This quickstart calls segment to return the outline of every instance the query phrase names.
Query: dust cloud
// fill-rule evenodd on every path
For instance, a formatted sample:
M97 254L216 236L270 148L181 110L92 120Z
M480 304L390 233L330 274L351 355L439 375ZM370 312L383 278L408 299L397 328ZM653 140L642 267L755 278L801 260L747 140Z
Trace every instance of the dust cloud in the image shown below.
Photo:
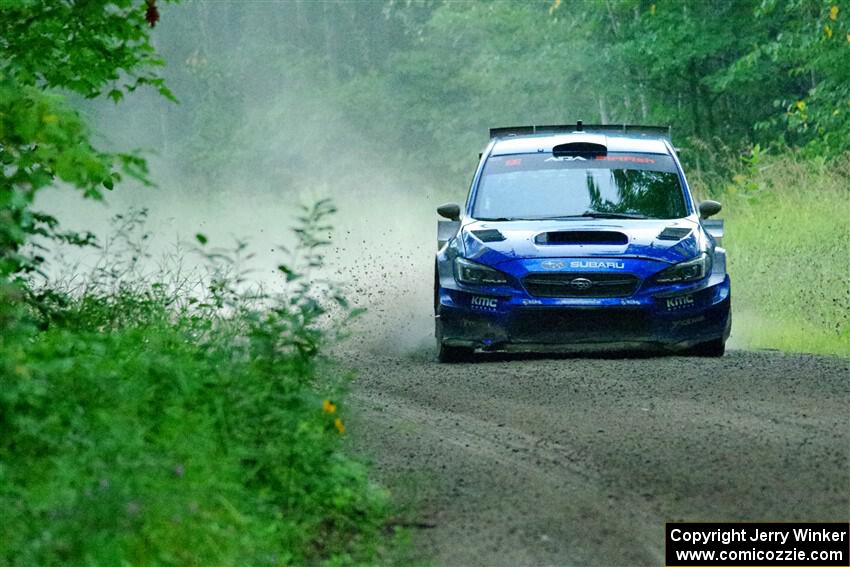
M335 154L308 144L299 146L298 167L260 168L238 164L221 178L212 181L184 174L179 164L162 155L149 158L154 188L127 181L106 194L103 202L85 200L71 190L61 187L43 191L37 207L57 216L65 229L92 230L103 243L111 232L110 217L135 209L147 209L146 229L152 234L146 244L151 264L179 249L181 266L186 270L199 269L203 258L190 250L196 247L195 234L207 236L210 246L228 248L243 240L253 256L243 267L250 282L273 292L285 284L276 266L288 259L283 247L292 248L300 203L307 205L330 197L338 210L331 220L333 227L331 245L326 250L326 273L343 285L353 305L367 309L353 324L349 341L360 348L382 352L421 351L433 344L432 302L434 254L436 250L436 206L451 196L434 185L434 180L419 178L389 164L383 156L358 149L366 145L357 141L355 132L343 122L328 123L333 109L308 116L295 110L286 117L298 130L329 129L346 141L345 150ZM263 131L263 142L253 146L256 160L274 163L277 148L292 141L289 125L280 123L275 136ZM62 264L84 275L102 256L100 249L61 249ZM273 100L266 105L258 104L246 114L246 124L255 124L279 105ZM454 199L462 199L466 188L457 188Z
M98 147L111 151L141 150L148 161L154 188L128 180L105 192L105 202L88 201L65 187L42 192L36 208L56 215L65 229L92 230L102 242L110 233L109 218L132 209L146 209L150 262L176 252L184 269L200 268L204 258L192 252L199 232L208 238L208 247L232 248L237 240L246 242L254 257L243 266L252 282L272 291L285 285L277 266L289 260L283 248L292 246L300 207L330 197L339 212L330 220L334 228L325 271L344 286L353 305L368 310L354 324L351 339L364 349L410 351L433 345L433 277L437 216L434 209L442 202L463 200L467 189L463 182L447 186L445 172L424 172L415 166L418 159L369 131L360 106L360 123L351 119L352 93L350 68L370 66L370 58L408 41L393 12L381 1L359 6L376 18L353 21L347 4L189 2L164 7L153 39L167 64L163 75L180 104L173 104L150 90L139 89L117 104L107 100L74 101L90 121ZM84 275L103 255L96 249L62 250L62 263ZM361 25L374 26L375 46L364 51ZM486 144L486 132L481 131L481 147L469 148L470 172L475 166L477 152ZM377 131L408 135L384 123ZM386 119L376 108L375 124ZM436 103L423 99L423 109Z

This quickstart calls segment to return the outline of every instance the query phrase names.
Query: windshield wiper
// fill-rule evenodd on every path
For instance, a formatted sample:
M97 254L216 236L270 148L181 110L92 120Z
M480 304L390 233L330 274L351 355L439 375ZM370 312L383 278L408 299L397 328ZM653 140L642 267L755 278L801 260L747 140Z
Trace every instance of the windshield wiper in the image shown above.
M512 221L535 220L541 220L536 218L514 217L499 217L495 218L477 218L476 220L488 222L502 222Z
M645 219L650 218L644 215L635 213L622 213L588 210L581 214L556 216L550 217L540 217L533 220L562 220L571 219L594 218L627 219Z
M599 218L609 218L616 219L620 218L627 219L644 219L649 218L645 215L634 213L623 213L609 212L590 210L588 210L578 216L582 217Z
M593 218L628 219L645 219L650 218L644 215L635 213L622 213L588 210L581 214L573 215L568 215L545 217L508 217L486 218L479 218L476 220L493 222L516 221L528 220L533 221L558 220L572 219Z

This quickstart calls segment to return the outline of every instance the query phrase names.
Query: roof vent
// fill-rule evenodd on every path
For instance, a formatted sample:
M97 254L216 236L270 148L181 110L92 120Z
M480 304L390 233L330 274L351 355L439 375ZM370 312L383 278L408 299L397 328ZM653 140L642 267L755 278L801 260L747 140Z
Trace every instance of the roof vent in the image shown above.
M558 156L564 156L580 154L585 155L603 155L607 154L607 147L603 144L588 142L568 142L570 143L561 144L553 147L553 155Z

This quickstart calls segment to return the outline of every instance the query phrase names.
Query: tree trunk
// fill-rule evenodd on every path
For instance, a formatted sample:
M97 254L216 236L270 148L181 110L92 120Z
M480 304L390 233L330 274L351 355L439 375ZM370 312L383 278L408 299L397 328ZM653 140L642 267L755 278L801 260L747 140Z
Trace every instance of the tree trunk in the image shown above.
M604 96L600 95L598 98L598 102L601 124L609 124L609 119L606 107L605 102Z

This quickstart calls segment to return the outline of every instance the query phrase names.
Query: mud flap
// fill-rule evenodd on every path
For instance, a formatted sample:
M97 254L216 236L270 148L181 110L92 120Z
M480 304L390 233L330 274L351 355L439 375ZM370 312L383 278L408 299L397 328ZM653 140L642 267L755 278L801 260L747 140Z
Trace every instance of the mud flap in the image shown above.
M724 220L702 220L701 222L706 231L716 240L718 245L721 245L722 239L724 232Z
M437 250L441 249L448 241L456 235L461 225L460 221L450 221L438 221L437 234L438 245Z

